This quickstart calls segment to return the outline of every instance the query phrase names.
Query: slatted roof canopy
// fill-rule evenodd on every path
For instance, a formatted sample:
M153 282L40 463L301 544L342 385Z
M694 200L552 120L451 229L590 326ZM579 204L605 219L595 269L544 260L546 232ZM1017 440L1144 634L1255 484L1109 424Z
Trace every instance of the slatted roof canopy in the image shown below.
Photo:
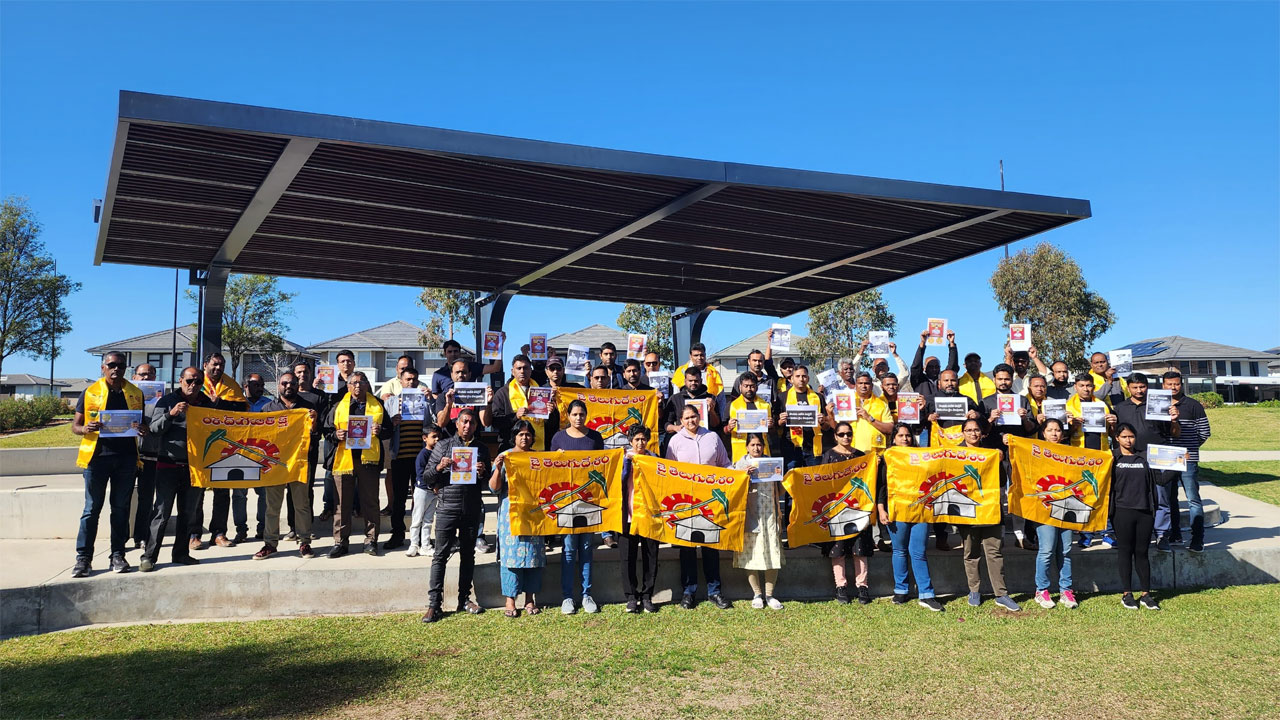
M728 310L781 317L1091 216L1089 202L1082 200L636 153L125 91L121 93L119 119L94 261L172 267L227 267L233 272L464 289Z

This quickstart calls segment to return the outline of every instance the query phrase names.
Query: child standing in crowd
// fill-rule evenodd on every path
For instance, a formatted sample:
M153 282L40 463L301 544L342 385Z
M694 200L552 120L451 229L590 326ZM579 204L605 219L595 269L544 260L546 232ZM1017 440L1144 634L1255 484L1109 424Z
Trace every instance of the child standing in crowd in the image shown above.
M1119 552L1117 564L1123 593L1121 601L1124 608L1158 610L1160 606L1151 594L1150 567L1148 553L1154 527L1156 473L1150 469L1145 458L1133 452L1137 436L1135 428L1129 423L1122 423L1117 426L1116 440L1119 448L1114 465L1110 499L1112 523L1116 534L1116 548ZM1136 602L1132 593L1132 574L1137 573L1142 595Z
M409 536L410 545L405 555L409 557L415 557L422 553L434 555L435 547L432 537L432 528L435 512L438 502L438 495L428 487L425 475L432 451L440 438L439 428L432 424L424 425L423 436L423 449L418 453L415 463L415 482L413 496L413 506Z
M783 605L774 595L778 571L785 561L782 551L780 524L779 484L775 482L753 482L749 485L743 549L734 555L733 567L748 570L747 578L753 593L752 608L761 609L766 605L775 610L783 610ZM733 467L738 470L747 470L754 478L756 470L754 461L764 456L764 437L758 433L751 433L745 440L746 453ZM764 574L763 588L761 584L761 570Z

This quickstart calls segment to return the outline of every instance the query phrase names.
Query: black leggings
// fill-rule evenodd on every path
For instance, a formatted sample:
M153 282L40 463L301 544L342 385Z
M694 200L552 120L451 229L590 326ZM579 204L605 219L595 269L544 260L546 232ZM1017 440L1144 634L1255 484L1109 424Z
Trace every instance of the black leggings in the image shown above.
M1151 511L1117 508L1112 518L1116 541L1116 548L1119 552L1118 565L1122 590L1127 593L1132 591L1132 572L1136 569L1141 589L1144 593L1149 592L1151 588L1148 552L1154 525L1154 515Z

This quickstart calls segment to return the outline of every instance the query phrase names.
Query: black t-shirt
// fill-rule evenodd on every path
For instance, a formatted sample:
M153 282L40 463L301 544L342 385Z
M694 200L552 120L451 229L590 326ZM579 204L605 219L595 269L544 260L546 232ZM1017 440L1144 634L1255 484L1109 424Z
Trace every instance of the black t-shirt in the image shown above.
M1136 454L1145 454L1149 444L1170 444L1171 438L1171 429L1169 421L1146 420L1146 403L1134 403L1131 399L1127 399L1122 402L1116 404L1113 412L1117 418L1117 423L1128 423L1134 426L1136 433L1136 441L1133 449Z
M1113 464L1112 491L1112 509L1120 508L1152 511L1154 506L1154 477L1156 473L1150 469L1145 458L1140 455L1125 456L1117 455Z
M137 443L135 438L125 437L123 438L99 438L95 447L94 459L121 456L137 456ZM123 388L119 390L108 390L105 408L107 410L127 410L128 406ZM85 414L85 397L83 392L75 408L75 413ZM86 416L86 422L91 421Z

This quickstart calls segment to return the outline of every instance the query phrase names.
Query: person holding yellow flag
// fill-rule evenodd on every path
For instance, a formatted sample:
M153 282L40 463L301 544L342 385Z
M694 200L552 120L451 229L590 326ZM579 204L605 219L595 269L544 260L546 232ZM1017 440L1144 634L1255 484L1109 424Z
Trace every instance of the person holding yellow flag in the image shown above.
M956 525L963 540L964 563L968 589L968 605L977 607L981 604L979 563L984 559L997 606L1016 613L1022 609L1008 594L1003 573L1003 521L991 525ZM968 419L963 423L964 447L981 448L985 432L984 425L980 419ZM1008 487L1008 477L1005 465L1000 463L1000 487Z
M500 549L499 575L502 593L505 599L504 615L509 618L519 617L516 601L517 596L523 593L525 598L524 611L530 615L540 614L536 596L542 589L543 571L546 564L544 545L540 537L514 535L511 530L509 493L510 489L505 460L508 452L529 452L534 450L536 432L531 420L519 419L512 424L510 442L511 448L494 459L493 470L488 482L490 490L499 498L497 525L497 542Z
M232 491L228 489L213 489L213 506L208 526L211 537L211 543L220 547L232 547L247 537L247 518L246 495L237 496L233 505ZM243 412L249 410L249 404L241 387L235 380L225 374L225 359L221 353L214 352L205 357L203 393L214 402L215 409ZM194 515L190 518L190 528L195 529L190 541L190 549L195 550L204 548L199 532L204 523L204 488L196 491ZM239 532L235 540L227 537L229 512Z
M107 498L110 484L110 569L117 573L129 572L130 566L124 558L129 531L129 515L139 458L137 438L131 437L98 437L103 428L99 413L105 410L124 410L144 412L144 399L141 390L123 378L127 360L121 352L111 352L102 356L102 377L84 391L76 406L72 429L81 439L76 465L83 469L85 505L80 519L75 562L71 575L75 578L87 577L90 570L99 517ZM147 434L145 423L139 422L138 434Z
M848 588L846 564L848 558L853 558L856 590L859 603L865 605L872 602L868 584L869 568L869 559L874 552L870 526L854 537L821 543L817 546L830 561L835 589L835 598L840 605L852 603ZM843 462L863 456L864 452L854 447L852 443L855 433L853 424L841 420L834 427L835 446L826 450L816 464L825 465ZM881 494L884 488L883 484L877 489L876 506L883 507L885 501ZM880 519L885 522L888 518L886 511Z

